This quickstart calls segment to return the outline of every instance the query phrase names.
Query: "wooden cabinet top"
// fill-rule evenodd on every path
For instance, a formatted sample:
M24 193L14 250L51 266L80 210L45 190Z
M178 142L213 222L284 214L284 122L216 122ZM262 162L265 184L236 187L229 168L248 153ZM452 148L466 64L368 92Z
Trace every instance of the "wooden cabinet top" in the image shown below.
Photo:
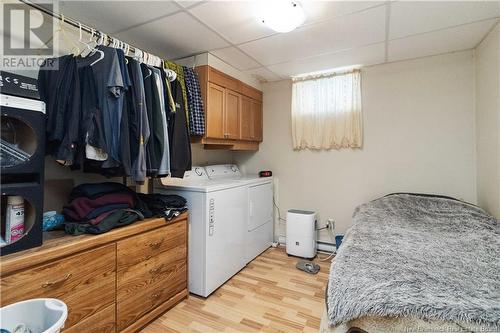
M76 236L68 235L61 231L57 231L45 232L43 245L39 247L4 256L0 258L0 271L2 276L9 275L17 271L40 264L48 262L70 255L93 248L116 241L123 238L133 236L171 224L186 220L188 217L188 213L184 213L179 216L167 222L164 218L156 218L146 219L121 228L114 229L106 233L98 235L88 235L88 234Z
M200 83L202 83L211 82L249 97L258 101L262 101L262 91L255 88L212 67L207 65L205 65L196 67L199 77Z

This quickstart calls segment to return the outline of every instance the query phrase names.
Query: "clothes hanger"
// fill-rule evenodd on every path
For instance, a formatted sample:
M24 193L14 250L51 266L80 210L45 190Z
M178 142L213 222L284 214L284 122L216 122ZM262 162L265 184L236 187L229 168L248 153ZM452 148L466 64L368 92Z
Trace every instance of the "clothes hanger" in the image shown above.
M61 14L61 20L58 25L58 28L52 35L45 43L45 45L46 45L52 41L55 37L57 32L60 32L65 42L69 45L73 45L73 48L71 48L70 53L74 54L72 55L79 54L80 52L80 48L74 43L73 39L69 37L66 33L66 31L63 25L65 23L65 18L63 14ZM74 50L76 48L77 52L73 52Z
M151 76L152 74L152 70L149 68L150 64L149 65L150 59L150 54L146 52L144 52L144 63L149 66L147 66L148 74L143 78L145 79Z
M100 61L104 58L104 52L102 50L96 49L95 48L96 52L100 53L100 57L90 64L90 66L92 66L99 62Z
M168 77L169 82L172 82L176 80L177 78L177 73L171 69L167 69L166 73L167 75L167 79Z
M165 61L161 64L164 71L169 82L171 82L175 81L177 77L177 73L176 72L172 70L167 67L166 61Z
M194 70L196 66L196 63L197 55L195 55L193 56L194 60L193 58L193 64L191 68L192 69Z
M67 36L66 31L63 24L66 23L65 20L64 14L61 14L61 20L59 23L59 30L61 33L65 42L71 45L73 45L73 48L69 51L73 54L76 55L80 53L80 48L74 43L73 39ZM74 49L76 49L76 52L74 52Z
M100 57L90 64L90 66L93 66L104 58L104 53L103 51L98 49L98 48L93 49L100 54ZM101 32L98 33L100 33L100 37L102 37L102 40L98 40L97 42L99 45L103 45L101 44L104 43L105 39L107 39L107 35Z
M83 48L79 54L79 56L84 57L85 57L83 54L85 50L88 50L90 52L86 55L88 56L91 53L93 49L90 47L90 43L94 41L92 39L94 30L92 27L91 32L91 36L88 43L85 43L83 40L82 30L82 26L81 22L78 22L79 28L79 42L83 44L86 47L84 48Z
M82 50L82 57L87 57L92 55L96 52L94 52L94 48L90 46L91 43L95 43L94 36L95 30L94 28L90 28L90 37L87 43L84 44L88 46L87 47L89 51L89 53L88 53L84 56Z
M129 44L128 44L124 42L125 48L124 52L126 57L125 56L125 61L127 65L129 61L128 60L128 59L130 48Z
M142 51L140 49L136 48L134 51L134 53L133 58L138 61L142 63L141 58Z

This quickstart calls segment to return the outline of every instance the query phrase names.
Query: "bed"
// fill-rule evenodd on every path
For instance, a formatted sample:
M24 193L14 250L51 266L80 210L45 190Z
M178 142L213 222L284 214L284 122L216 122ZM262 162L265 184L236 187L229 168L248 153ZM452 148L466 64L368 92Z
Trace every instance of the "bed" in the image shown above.
M320 333L366 332L371 333L400 332L500 332L500 222L477 206L449 197L418 194L398 193L383 197L357 207L353 215L353 224L345 236L331 269L326 294L326 308L321 323Z

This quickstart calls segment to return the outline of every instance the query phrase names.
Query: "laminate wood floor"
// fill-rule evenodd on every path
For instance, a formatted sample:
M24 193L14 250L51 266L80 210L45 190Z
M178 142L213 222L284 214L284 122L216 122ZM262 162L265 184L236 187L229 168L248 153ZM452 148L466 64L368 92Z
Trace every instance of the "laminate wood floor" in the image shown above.
M206 299L193 296L179 304L144 329L141 333L180 333L243 332L266 332L271 333L318 332L322 313L324 309L324 296L330 266L330 262L321 262L315 259L321 266L320 272L315 276L295 269L295 264L300 259L293 257L288 257L283 248L270 248L250 263L242 270Z

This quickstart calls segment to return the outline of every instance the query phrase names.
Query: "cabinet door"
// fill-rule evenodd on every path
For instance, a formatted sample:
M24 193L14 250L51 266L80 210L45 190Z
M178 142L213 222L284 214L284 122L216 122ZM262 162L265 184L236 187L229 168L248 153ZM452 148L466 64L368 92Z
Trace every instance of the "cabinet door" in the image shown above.
M251 99L245 96L241 96L241 101L240 124L240 139L245 140L252 140L252 114L251 103L252 103Z
M262 106L262 102L255 100L251 100L251 110L252 118L251 125L251 134L252 140L258 141L262 141L263 137L263 123Z
M226 89L225 127L225 137L229 139L239 139L240 133L240 101L241 99L238 93L228 89Z
M214 138L223 139L225 134L224 129L224 119L225 97L225 88L209 82L208 87L207 105L208 104L206 112L206 137L210 138Z

